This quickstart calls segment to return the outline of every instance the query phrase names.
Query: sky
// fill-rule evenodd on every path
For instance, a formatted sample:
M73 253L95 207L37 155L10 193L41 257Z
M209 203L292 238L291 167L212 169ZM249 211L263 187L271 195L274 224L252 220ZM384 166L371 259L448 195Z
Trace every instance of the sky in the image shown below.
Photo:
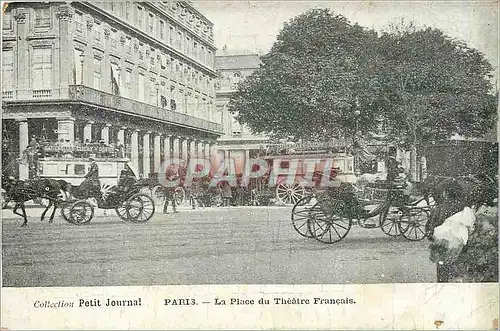
M432 2L380 1L274 1L228 1L198 0L191 3L214 24L215 43L220 51L225 45L228 51L235 51L246 50L263 54L269 51L284 23L294 17L312 8L328 8L348 18L352 23L356 22L365 27L380 31L390 24L401 20L412 21L419 26L439 28L449 36L463 40L471 47L475 48L484 53L495 69L498 78L498 62L499 52L498 48L499 34L499 2L436 1Z

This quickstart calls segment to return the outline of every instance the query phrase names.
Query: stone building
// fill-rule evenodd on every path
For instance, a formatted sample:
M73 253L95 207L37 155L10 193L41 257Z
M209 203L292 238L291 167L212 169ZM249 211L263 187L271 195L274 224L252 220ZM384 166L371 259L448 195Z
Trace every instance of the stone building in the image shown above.
M228 104L231 96L237 89L238 84L253 73L260 66L261 62L258 54L252 53L248 51L229 51L222 49L217 55L215 61L215 65L218 75L216 97L216 104L218 113L221 117L220 122L223 128L223 134L217 141L218 147L218 151L226 159L230 158L235 160L236 168L237 172L243 171L242 166L247 159L251 157L252 151L259 149L260 144L267 140L264 135L255 135L244 125L235 120L235 115L228 112Z
M187 1L166 1L162 2L25 2L9 3L3 16L2 57L3 94L2 117L3 135L14 147L15 155L22 155L32 136L47 141L63 141L73 144L97 141L124 145L132 164L142 175L147 176L165 160L172 157L208 156L213 144L222 133L222 128L215 104L215 49L212 23ZM22 163L19 167L19 178L26 178L29 172Z

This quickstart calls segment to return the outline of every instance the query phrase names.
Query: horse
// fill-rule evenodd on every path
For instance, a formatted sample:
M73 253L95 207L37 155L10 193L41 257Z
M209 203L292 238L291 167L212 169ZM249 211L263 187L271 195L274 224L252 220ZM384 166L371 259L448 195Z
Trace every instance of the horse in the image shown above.
M433 229L443 224L446 219L456 213L461 211L466 207L472 207L476 209L483 205L490 206L495 206L498 195L498 181L496 177L487 176L486 172L474 175L452 177L438 176L430 176L425 182L424 188L436 203L436 207L432 210L430 218L426 225L426 230L429 235L428 237L432 242L432 238Z
M21 227L26 227L28 222L25 209L25 202L39 198L44 198L48 199L49 203L41 215L41 221L43 221L48 210L52 207L54 207L48 223L52 223L59 201L67 195L65 189L67 187L67 183L62 180L58 180L42 178L24 181L2 174L2 186L6 192L6 199L15 202L13 213L19 216L23 217L24 221ZM22 214L18 213L18 208L21 208Z

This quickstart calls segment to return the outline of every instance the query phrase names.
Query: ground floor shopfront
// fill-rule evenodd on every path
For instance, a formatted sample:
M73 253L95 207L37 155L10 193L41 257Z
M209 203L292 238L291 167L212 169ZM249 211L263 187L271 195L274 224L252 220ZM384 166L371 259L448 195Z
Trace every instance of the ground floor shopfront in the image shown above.
M161 164L170 159L176 158L188 161L189 157L209 158L215 150L218 132L210 128L203 128L201 124L206 127L206 123L187 117L185 121L180 120L179 123L173 123L146 116L138 116L119 111L106 109L97 105L88 105L68 102L58 103L49 102L45 103L18 102L4 107L2 123L3 133L3 167L19 158L23 159L23 153L32 140L70 146L92 143L98 143L108 146L123 146L127 157L140 176L148 177L152 173L157 172ZM23 179L29 177L28 166L21 161L17 169L19 178ZM190 125L189 119L196 123Z

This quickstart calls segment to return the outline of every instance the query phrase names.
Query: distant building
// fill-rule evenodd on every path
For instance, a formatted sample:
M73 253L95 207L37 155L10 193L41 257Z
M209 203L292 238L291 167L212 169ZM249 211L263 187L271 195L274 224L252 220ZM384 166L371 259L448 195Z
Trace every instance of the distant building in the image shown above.
M213 24L188 2L171 0L159 2L11 2L3 15L2 40L3 136L15 147L9 155L21 157L32 136L49 141L65 141L70 143L90 141L100 141L125 145L128 157L141 175L146 176L157 169L161 162L172 157L210 154L210 147L223 132L215 106L215 48L213 36ZM28 175L27 165L20 164L19 176L25 179Z
M228 105L231 95L235 93L239 84L256 70L260 66L261 62L258 54L253 53L246 51L229 51L224 48L216 55L216 68L218 75L216 98L216 104L218 112L221 117L220 123L222 124L224 134L217 140L219 153L224 153L225 158L231 158L236 161L237 171L241 171L240 167L251 155L253 150L258 150L261 143L266 141L266 137L262 135L254 135L246 126L239 123L235 118L235 114L228 113Z

